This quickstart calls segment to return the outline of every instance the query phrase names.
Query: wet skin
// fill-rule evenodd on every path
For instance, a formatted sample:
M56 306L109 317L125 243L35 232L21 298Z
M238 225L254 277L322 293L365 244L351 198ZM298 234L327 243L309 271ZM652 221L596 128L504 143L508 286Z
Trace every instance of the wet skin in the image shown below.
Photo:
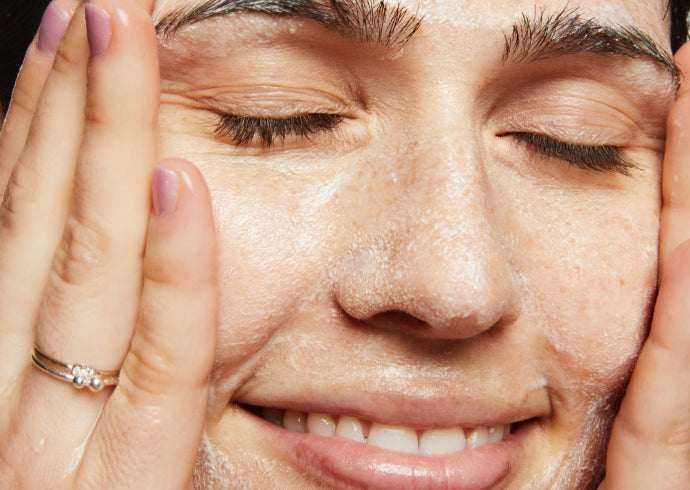
M585 470L585 461L600 461L616 405L646 332L656 285L660 184L666 116L674 95L672 77L662 66L645 58L582 53L521 60L505 52L505 35L526 16L533 21L533 5L523 1L493 9L480 2L402 2L423 20L418 31L406 43L392 46L354 41L307 19L235 13L184 26L162 42L161 155L183 157L199 165L211 188L219 233L221 300L218 344L208 432L212 444L223 453L239 487L250 485L264 464L271 468L271 477L307 487L312 477L338 486L331 461L303 462L279 443L280 433L266 428L237 404L340 415L419 429L522 423L507 457L511 470L499 471L495 485L583 487L599 470ZM668 50L656 3L610 7L583 1L575 11L604 25L644 25L649 36ZM303 137L298 123L271 142L257 130L242 142L238 129L221 125L222 114L251 119L284 119L306 114L337 114L341 121ZM601 168L587 168L573 151L554 155L542 141L525 141L528 132L575 145L616 147L634 167L625 173L614 167L613 158L601 158ZM374 467L362 480L390 486L383 469ZM543 16L567 15L562 2L547 2ZM359 451L332 439L328 451L339 454ZM417 460L425 484L440 476ZM157 11L163 12L181 2L162 2ZM659 25L642 23L648 17L660 19Z

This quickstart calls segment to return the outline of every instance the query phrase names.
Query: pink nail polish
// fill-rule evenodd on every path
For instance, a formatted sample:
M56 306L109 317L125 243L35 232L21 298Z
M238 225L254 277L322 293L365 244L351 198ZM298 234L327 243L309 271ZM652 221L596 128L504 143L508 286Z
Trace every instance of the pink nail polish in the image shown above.
M172 213L176 207L178 199L178 182L176 172L163 167L158 166L154 168L152 186L152 197L153 211L156 216L162 217Z
M52 54L56 52L69 24L69 15L57 2L51 2L46 9L43 15L39 29L37 45L40 51L47 54Z
M90 3L85 3L85 14L88 40L92 57L96 57L107 49L110 41L112 31L110 18L107 12L103 9Z

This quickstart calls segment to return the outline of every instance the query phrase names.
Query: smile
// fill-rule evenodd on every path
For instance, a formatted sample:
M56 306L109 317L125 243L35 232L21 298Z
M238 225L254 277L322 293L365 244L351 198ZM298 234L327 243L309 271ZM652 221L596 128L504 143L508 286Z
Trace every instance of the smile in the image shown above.
M386 450L409 454L428 456L442 456L478 448L486 445L499 443L507 439L511 432L511 424L503 424L479 427L459 427L419 429L398 425L389 425L360 419L350 415L332 415L324 413L309 413L273 408L244 406L251 412L269 422L294 433L312 434L327 437L338 437Z

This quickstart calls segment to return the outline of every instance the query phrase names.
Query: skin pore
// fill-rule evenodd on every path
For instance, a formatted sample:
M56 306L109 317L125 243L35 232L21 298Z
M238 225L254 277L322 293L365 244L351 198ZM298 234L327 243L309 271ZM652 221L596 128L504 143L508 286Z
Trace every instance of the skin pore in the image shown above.
M503 488L590 488L600 480L607 436L623 390L647 330L656 287L660 179L665 120L675 92L677 73L670 59L662 2L545 2L536 10L532 2L480 2L404 1L382 13L373 35L345 22L318 2L295 2L297 15L271 15L237 9L240 2L205 2L211 15L193 14L189 2L172 0L157 3L162 85L160 124L160 155L187 158L200 167L211 189L219 241L221 298L217 353L206 432L197 471L197 486L249 488L387 487L398 484L458 483L462 477L415 458L401 465L391 451L360 454L364 445L329 439L327 443L305 441L259 419L252 407L356 417L364 421L424 429L513 424L505 452L480 447L458 464L468 473L485 464L498 468L487 477L478 470L477 481ZM341 455L358 469L352 475L335 460Z

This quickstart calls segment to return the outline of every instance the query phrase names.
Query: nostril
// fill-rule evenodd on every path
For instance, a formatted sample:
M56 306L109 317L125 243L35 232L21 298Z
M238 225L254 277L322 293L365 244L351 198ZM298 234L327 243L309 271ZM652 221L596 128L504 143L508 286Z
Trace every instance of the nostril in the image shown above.
M412 309L408 311L396 309L388 309L367 317L358 319L363 325L385 331L393 333L410 335L414 337L423 338L465 339L476 336L488 331L496 331L514 322L517 315L501 312L484 312L473 314L452 316L452 314L434 315L439 312L430 309L424 310L420 308L419 312Z
M398 328L404 327L414 329L414 330L429 328L429 325L423 320L411 314L401 310L388 310L374 315L371 317L369 322L378 326L386 326Z

